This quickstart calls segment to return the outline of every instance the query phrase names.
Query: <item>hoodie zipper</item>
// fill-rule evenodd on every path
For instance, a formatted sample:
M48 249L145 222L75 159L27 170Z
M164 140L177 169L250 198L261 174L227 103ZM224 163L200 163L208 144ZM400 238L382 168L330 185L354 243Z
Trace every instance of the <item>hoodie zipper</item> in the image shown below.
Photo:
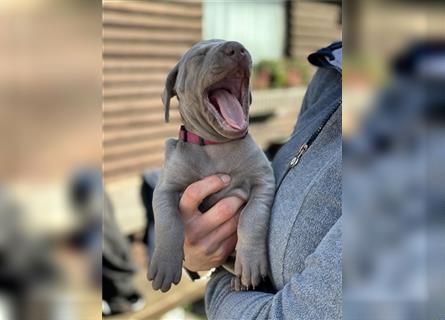
M289 170L290 169L294 167L299 163L300 159L304 153L305 153L308 148L308 144L304 143L300 148L298 152L291 160L288 165Z
M277 193L284 179L292 168L296 167L300 161L300 160L305 153L313 143L327 123L332 116L336 111L341 104L342 104L342 100L340 100L330 114L326 117L322 123L307 141L307 142L302 145L301 146L298 151L292 158L289 162L287 166L286 170L278 184L275 191L275 195Z

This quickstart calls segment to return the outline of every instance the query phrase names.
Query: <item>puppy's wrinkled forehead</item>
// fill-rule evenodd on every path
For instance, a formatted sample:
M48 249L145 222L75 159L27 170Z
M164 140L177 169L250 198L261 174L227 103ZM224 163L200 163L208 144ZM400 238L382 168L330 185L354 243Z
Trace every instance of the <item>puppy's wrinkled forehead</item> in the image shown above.
M182 65L190 63L198 64L202 64L205 60L217 60L218 56L221 55L221 49L226 41L222 40L206 40L208 41L203 41L196 44L185 53L182 57L180 61Z

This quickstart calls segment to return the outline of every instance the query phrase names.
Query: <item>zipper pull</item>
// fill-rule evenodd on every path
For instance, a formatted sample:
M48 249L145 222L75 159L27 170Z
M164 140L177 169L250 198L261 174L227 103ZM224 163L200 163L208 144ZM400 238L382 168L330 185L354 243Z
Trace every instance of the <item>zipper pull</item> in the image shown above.
M303 144L300 148L297 154L293 157L289 163L289 167L292 168L296 166L299 163L300 159L305 152L308 148L308 146L307 144Z

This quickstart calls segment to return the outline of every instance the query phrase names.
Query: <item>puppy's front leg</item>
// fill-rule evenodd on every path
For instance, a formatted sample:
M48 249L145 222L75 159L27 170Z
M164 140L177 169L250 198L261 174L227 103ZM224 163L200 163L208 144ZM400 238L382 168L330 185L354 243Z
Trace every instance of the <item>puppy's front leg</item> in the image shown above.
M155 248L154 253L150 260L150 267L148 275L148 279L153 281L152 285L155 290L161 289L163 293L170 289L172 283L178 284L181 278L183 258L184 226L181 220L178 207L179 203L179 193L177 192L168 190L161 185L156 187L153 196L153 206L155 222Z
M241 214L238 227L238 241L236 249L235 273L238 278L234 280L233 285L235 290L240 290L252 287L253 289L260 284L262 278L266 278L268 271L267 246L267 236L271 207L274 195L274 184L267 183L253 187L249 201Z

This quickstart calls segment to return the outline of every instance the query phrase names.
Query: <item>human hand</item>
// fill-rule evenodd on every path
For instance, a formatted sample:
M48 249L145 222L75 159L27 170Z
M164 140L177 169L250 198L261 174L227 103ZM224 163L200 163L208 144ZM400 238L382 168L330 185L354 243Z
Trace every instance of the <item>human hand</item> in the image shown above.
M222 199L205 213L200 212L198 208L201 203L206 197L219 191L228 186L230 182L230 177L226 175L216 175L207 177L188 186L184 192L180 200L179 207L184 224L185 230L184 253L184 266L191 271L204 271L219 266L224 263L229 255L234 251L237 241L237 227L241 207L244 205L244 200L234 196Z

